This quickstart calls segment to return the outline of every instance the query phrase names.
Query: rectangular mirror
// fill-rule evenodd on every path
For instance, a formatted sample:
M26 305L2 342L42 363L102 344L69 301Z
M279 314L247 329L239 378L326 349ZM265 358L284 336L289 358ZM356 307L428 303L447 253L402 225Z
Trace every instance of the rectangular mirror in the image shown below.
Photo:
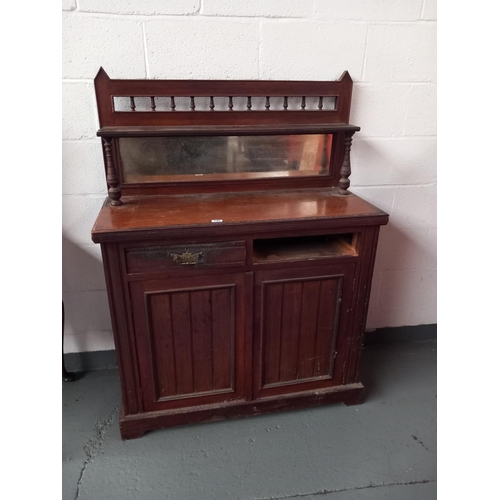
M329 171L332 134L305 134L297 135L231 136L189 137L168 137L122 138L118 140L122 169L123 183L134 184L166 182L245 179L290 177L327 175Z

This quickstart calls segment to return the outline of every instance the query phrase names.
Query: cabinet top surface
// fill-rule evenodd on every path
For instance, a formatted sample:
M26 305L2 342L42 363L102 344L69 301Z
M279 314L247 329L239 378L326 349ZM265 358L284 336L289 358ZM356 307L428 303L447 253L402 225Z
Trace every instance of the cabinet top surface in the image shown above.
M134 232L154 231L174 229L182 227L192 229L196 228L219 227L249 224L310 221L329 219L357 219L370 219L366 224L387 224L388 214L353 194L346 196L339 195L337 189L326 189L305 189L285 191L250 192L155 196L132 196L122 197L123 206L111 206L109 197L102 207L92 230L92 239L96 242L105 241L107 235L115 235Z

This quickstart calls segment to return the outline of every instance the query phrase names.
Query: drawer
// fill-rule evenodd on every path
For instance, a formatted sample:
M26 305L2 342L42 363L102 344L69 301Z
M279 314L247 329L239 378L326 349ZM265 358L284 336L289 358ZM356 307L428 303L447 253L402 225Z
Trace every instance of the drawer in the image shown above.
M223 267L244 266L246 259L246 241L229 241L225 242L178 245L161 245L127 248L125 250L125 260L127 273L142 273L155 272L163 270L202 268L213 267Z

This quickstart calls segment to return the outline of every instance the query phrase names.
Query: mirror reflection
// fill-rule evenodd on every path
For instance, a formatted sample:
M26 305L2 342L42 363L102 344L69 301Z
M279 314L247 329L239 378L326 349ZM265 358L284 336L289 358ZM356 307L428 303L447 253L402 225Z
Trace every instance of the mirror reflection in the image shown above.
M309 134L304 135L234 136L196 137L167 137L119 138L119 145L124 183L172 182L174 181L211 180L327 175L329 170L332 134Z

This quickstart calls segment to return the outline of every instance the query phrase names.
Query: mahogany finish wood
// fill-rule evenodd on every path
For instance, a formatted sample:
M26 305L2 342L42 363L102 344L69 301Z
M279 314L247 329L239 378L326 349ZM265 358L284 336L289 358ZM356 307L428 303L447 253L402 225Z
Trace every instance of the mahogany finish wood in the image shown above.
M388 215L349 191L351 136L360 128L349 124L352 82L346 71L338 82L176 81L148 80L111 80L101 68L95 82L109 195L92 229L92 241L101 244L122 391L121 434L124 439L140 437L144 432L164 427L339 402L358 405L362 401L364 389L358 377L379 228L388 222ZM321 167L325 176L249 179L178 182L167 178L156 185L124 184L116 141L121 137L165 137L170 136L308 134L333 134L333 140L323 142ZM115 111L113 101L116 96L129 98L129 111ZM188 98L188 111L178 111L177 97ZM244 110L233 109L235 97L244 98ZM207 97L208 110L199 109L197 97ZM257 110L254 97L266 98L263 110ZM166 98L169 111L158 110L160 97ZM299 99L300 110L290 110L292 96ZM141 111L139 97L147 97L148 109ZM327 109L326 98L335 97L335 109ZM224 96L227 109L219 109L219 98ZM273 107L272 97L279 97L280 109ZM317 99L313 109L310 104L312 96Z
M343 361L347 355L345 341L337 339L339 331L347 331L351 306L355 263L333 265L293 270L287 269L262 271L255 274L255 327L254 393L257 398L282 394L283 390L293 391L321 389L343 384L345 367Z
M244 360L245 324L237 319L245 316L245 276L239 273L233 275L193 276L155 280L134 281L130 284L134 329L137 339L137 354L140 361L140 380L145 411L154 411L243 399L244 395L245 369Z
M111 200L110 204L114 206L118 206L122 204L122 201L120 200L121 194L121 190L119 184L119 180L117 176L113 156L113 144L111 140L104 138L103 141L103 145L105 157L106 173L106 178L108 186L108 195Z
M210 234L214 234L231 224L234 235L251 223L255 231L268 227L275 231L274 221L280 221L282 226L287 222L296 228L326 222L326 228L345 223L365 225L368 219L369 223L385 224L388 220L387 214L354 194L347 196L339 196L336 189L302 189L304 190L231 193L219 193L199 195L149 196L123 197L124 204L118 208L112 206L110 201L105 202L97 218L92 233L93 242L114 241L128 234L132 238L157 235L167 228L170 235L176 229L187 228L189 233L195 225L200 232L208 230Z
M330 82L290 81L184 80L123 80L111 79L101 67L95 79L95 84L100 127L121 126L199 124L207 125L224 124L259 124L264 118L267 123L348 123L353 82L348 72L344 72L339 81ZM197 113L190 111L161 112L157 110L153 113L140 113L136 111L114 111L113 98L118 96L125 97L169 97L174 101L175 97L190 97L192 111L196 97L223 97L228 99L228 106L223 118L216 112ZM259 111L248 112L252 107L251 97L272 97L320 97L320 104L316 110L305 107L298 112L265 110L265 119ZM243 111L230 110L230 98L245 97L247 101L247 110ZM322 97L337 97L336 110L323 110Z
M98 136L111 138L116 137L152 137L175 136L210 136L227 135L227 134L240 136L247 135L274 135L308 133L313 134L343 132L355 132L361 130L358 126L342 123L315 123L313 124L303 124L297 125L283 124L270 126L265 124L252 126L241 126L214 125L209 128L203 125L183 126L158 126L153 128L149 127L101 127L97 133Z
M353 133L361 129L349 123L353 82L348 72L344 72L339 81L327 82L286 81L146 80L113 80L101 68L94 80L100 126L97 135L103 138L107 156L113 148L116 154L106 160L108 180L108 192L115 205L119 204L120 195L185 193L279 189L292 189L305 186L314 187L339 186L341 167L350 151L344 142L344 133ZM334 134L330 153L330 164L324 166L321 178L299 179L294 178L260 179L240 179L202 182L166 182L160 183L126 184L123 180L121 163L116 142L120 137L156 137L181 136L311 134L315 133ZM130 100L129 111L115 110L114 98L124 97ZM139 112L135 100L138 96L150 99L151 105L146 109ZM187 97L189 101L189 110L180 111L176 105L175 97ZM170 99L170 111L160 111L155 98ZM196 97L208 98L210 103L206 111L196 108ZM246 98L246 110L235 110L233 101L235 97ZM258 111L252 103L252 97L266 97L265 107ZM301 99L300 109L295 110L289 109L289 100L292 96ZM227 106L222 109L215 107L214 97L227 98ZM278 109L271 109L270 97L282 99L282 106ZM334 98L334 109L325 109L324 98ZM307 106L307 98L318 98L317 106ZM344 186L347 173L344 168ZM341 194L347 194L346 189L342 189Z
M341 178L339 182L339 193L343 195L348 194L348 189L350 185L349 177L351 174L350 153L352 141L353 132L346 132L345 137L345 144L344 161L341 168L340 172Z

